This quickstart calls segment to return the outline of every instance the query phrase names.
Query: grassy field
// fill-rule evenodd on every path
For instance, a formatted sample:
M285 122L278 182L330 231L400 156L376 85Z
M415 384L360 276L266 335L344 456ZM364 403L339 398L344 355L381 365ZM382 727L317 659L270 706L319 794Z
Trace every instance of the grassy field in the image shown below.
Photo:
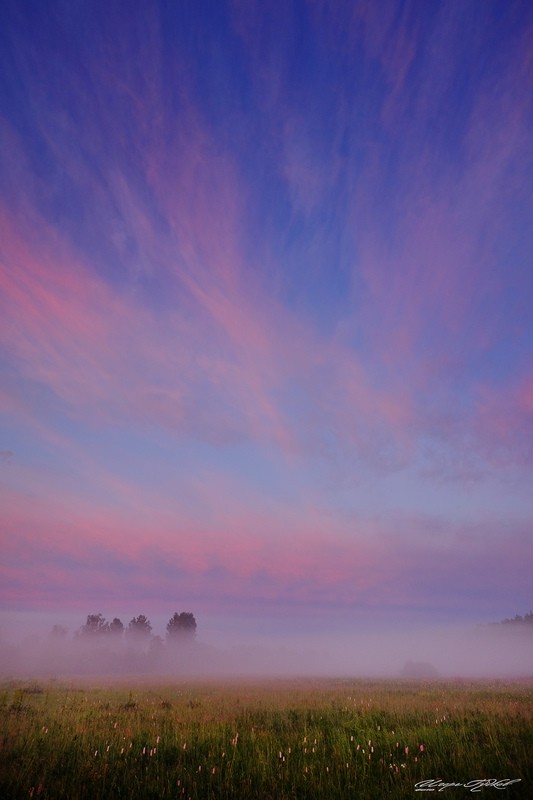
M217 798L260 799L349 798L356 800L437 796L533 798L533 683L386 682L355 680L281 680L205 683L160 681L147 686L134 679L120 683L4 682L0 688L1 741L0 796L6 800L31 797L43 800L182 798L208 800ZM500 790L486 785L477 794L462 786L434 787L433 793L415 791L417 782L432 779L463 784L476 779L522 779Z

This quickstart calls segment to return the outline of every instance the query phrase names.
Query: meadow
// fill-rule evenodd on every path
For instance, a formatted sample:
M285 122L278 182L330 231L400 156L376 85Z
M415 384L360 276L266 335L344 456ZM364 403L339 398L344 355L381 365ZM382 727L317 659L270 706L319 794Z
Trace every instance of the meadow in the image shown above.
M533 682L388 681L344 679L282 679L207 682L156 680L149 684L134 678L115 682L4 681L0 686L1 724L0 797L6 800L38 797L42 800L96 800L100 798L213 800L221 798L288 800L322 798L393 799L429 796L422 788L453 798L498 796L507 799L533 797ZM419 784L431 780L462 784L480 779L516 780L512 784L456 786Z

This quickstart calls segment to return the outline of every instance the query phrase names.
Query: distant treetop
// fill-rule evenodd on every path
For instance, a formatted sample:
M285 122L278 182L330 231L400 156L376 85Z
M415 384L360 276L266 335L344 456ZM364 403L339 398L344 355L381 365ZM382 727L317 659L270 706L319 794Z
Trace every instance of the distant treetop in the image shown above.
M533 625L533 612L530 611L523 616L517 614L514 618L507 618L503 620L500 624L526 624Z
M105 619L101 613L96 614L91 614L87 616L87 621L78 631L78 635L84 637L106 635L109 631L109 624Z
M150 638L152 627L149 621L145 615L142 614L137 617L132 619L129 623L127 631L128 636L134 638L143 639Z
M167 641L192 640L196 634L197 624L194 615L189 612L175 612L169 621L166 627L167 631Z
M85 623L75 633L76 638L93 639L100 641L100 637L107 637L118 643L125 634L127 640L132 644L136 642L144 645L153 639L158 638L162 645L162 640L152 634L152 626L148 618L143 614L132 618L126 628L120 619L116 617L109 623L101 613L88 615ZM166 626L166 642L193 641L196 633L197 625L193 612L175 612ZM55 625L50 635L57 638L66 635L67 631L61 625Z

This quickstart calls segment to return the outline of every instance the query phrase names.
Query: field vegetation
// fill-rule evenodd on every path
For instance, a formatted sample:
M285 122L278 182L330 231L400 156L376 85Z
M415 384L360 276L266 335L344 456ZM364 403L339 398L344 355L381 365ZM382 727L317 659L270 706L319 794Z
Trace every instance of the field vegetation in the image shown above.
M147 685L134 678L104 685L87 680L74 683L3 681L0 692L1 737L0 796L9 800L28 797L52 800L97 800L101 798L214 800L220 798L259 799L339 798L368 799L425 797L415 786L424 780L464 783L478 779L516 779L499 792L493 786L478 787L482 796L503 796L506 800L533 797L533 683L330 680L303 679L225 682L160 681ZM457 785L441 790L453 798L481 796Z

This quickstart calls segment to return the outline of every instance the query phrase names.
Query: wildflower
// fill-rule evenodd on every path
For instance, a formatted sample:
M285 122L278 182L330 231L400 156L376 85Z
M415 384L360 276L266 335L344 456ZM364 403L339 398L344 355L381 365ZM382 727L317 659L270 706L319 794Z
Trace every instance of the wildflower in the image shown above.
M185 742L183 745L183 750L185 750L187 746L187 745Z
M405 748L405 754L408 755L409 749L407 745Z
M424 745L420 745L420 752L423 752L424 750Z
M160 740L160 736L157 736L156 743L157 744L158 744Z
M212 773L214 776L216 768L214 766L212 769Z

